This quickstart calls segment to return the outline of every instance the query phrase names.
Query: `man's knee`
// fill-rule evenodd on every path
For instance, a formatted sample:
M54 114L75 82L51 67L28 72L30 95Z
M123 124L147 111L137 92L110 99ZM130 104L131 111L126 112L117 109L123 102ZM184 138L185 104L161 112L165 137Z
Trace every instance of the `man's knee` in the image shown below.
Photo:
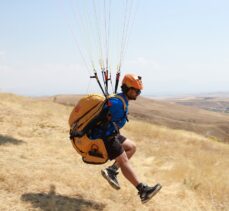
M128 139L124 142L123 146L126 151L131 151L133 155L136 151L136 144L132 141L129 139Z
M132 144L132 150L134 154L136 151L136 145L133 141Z

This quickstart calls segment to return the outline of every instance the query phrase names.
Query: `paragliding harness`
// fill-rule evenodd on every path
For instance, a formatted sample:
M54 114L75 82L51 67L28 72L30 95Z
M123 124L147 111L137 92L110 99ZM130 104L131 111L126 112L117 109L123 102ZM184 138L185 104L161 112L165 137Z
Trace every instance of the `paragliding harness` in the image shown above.
M78 153L82 156L82 160L86 163L93 164L102 164L108 161L108 155L102 138L97 139L93 140L89 138L91 132L93 128L98 127L106 129L107 124L110 123L109 116L109 105L109 99L113 98L117 98L121 100L123 104L124 113L126 118L126 103L124 99L119 95L110 95L106 97L102 95L96 94L92 94L84 97L80 99L80 100L74 108L71 113L69 118L70 132L70 138L73 146ZM113 135L114 136L119 133L117 125L113 123L115 127L116 131ZM103 109L105 105L107 105L107 109Z

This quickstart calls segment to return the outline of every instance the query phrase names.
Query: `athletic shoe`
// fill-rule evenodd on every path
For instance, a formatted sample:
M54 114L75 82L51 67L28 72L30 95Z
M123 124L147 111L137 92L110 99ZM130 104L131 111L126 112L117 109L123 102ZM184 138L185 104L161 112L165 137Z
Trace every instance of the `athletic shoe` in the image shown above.
M162 187L160 184L156 184L155 186L151 187L143 184L139 192L138 193L143 204L144 203L145 203L149 201L153 196L159 192Z
M117 177L118 172L113 169L114 168L109 167L103 170L101 170L101 172L102 176L106 179L113 188L117 190L120 189L120 186L118 182Z

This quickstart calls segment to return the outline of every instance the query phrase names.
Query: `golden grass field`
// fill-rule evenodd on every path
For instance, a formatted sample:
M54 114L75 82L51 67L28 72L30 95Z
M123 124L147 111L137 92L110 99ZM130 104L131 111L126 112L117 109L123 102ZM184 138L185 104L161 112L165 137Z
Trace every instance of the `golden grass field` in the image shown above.
M106 211L119 210L127 211L136 210L142 211L146 210L153 211L193 211L204 210L208 211L229 210L229 144L217 142L192 132L181 130L170 129L163 126L159 126L142 121L132 119L121 132L135 142L137 146L137 151L131 162L142 181L151 184L160 183L164 186L159 193L150 201L144 205L142 205L135 189L120 173L119 178L122 187L118 191L111 188L100 174L100 170L111 163L97 166L84 164L79 156L73 148L68 138L68 116L72 107L59 104L49 101L40 101L25 97L0 93L0 100L0 206L0 210L40 210L49 211L102 210Z

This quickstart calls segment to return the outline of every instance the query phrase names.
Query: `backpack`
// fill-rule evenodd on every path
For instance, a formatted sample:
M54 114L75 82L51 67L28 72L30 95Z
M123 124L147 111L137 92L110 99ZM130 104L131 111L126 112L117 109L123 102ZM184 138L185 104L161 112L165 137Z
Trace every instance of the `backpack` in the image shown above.
M107 152L104 144L102 139L97 139L93 140L89 139L87 135L87 131L97 123L96 121L101 114L103 110L104 105L107 103L110 98L118 98L122 101L123 105L124 111L126 111L126 103L122 96L116 95L111 95L106 98L102 95L98 94L90 94L80 99L79 101L73 109L71 113L69 118L70 134L70 138L73 146L76 150L82 157L82 159L85 163L94 164L102 164L108 161L108 157ZM76 134L78 135L71 135Z

